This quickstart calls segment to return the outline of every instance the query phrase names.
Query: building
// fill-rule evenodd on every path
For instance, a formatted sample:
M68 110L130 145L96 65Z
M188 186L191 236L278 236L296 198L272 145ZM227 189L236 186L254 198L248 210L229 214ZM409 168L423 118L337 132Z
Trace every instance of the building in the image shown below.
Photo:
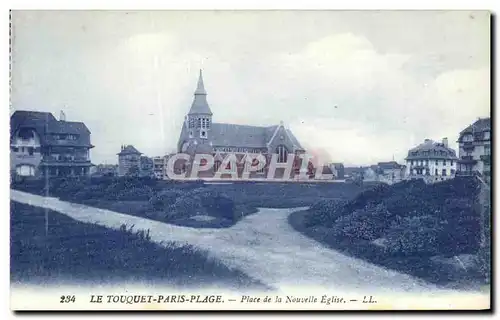
M110 164L99 164L97 165L92 167L91 172L92 176L98 177L109 176L113 177L118 175L118 165Z
M448 146L448 139L444 138L441 142L435 142L429 139L425 139L423 143L409 150L406 160L406 179L424 179L427 183L431 183L441 181L452 178L455 176L458 158L455 151Z
M34 111L15 111L10 118L10 153L11 175L16 176L25 176L38 177L42 175L47 175L52 177L63 176L86 176L90 174L90 150L93 146L90 141L91 133L83 122L77 122L67 121L63 111L58 121L51 113Z
M139 176L146 177L154 177L154 165L153 158L152 158L145 156L141 156L140 159L139 172Z
M118 176L135 175L139 175L141 163L141 157L142 153L137 150L134 146L130 145L122 145L121 150L118 154Z
M459 157L458 162L457 175L466 175L479 174L489 180L491 173L491 122L490 118L481 118L460 132L458 141L459 145Z
M379 162L376 169L377 175L377 181L386 183L391 184L397 183L404 180L405 176L406 166L399 164L395 161L390 161L388 162Z
M344 167L343 163L332 163L330 166L334 169L337 174L336 177L336 179L342 180L345 178L344 175Z
M210 154L214 156L214 171L219 169L226 154L231 153L236 154L238 161L238 174L242 172L244 164L243 158L248 154L260 154L266 157L268 165L271 159L271 154L278 154L278 163L286 163L288 154L297 155L305 152L299 142L290 130L286 128L282 122L278 125L270 126L255 126L212 122L213 114L207 102L207 93L205 89L201 69L192 104L183 124L177 147L177 152L191 154ZM188 171L192 163L187 163L176 164L176 169ZM254 174L255 177L264 177L268 173L265 168ZM208 176L213 176L213 170L204 173ZM255 166L259 162L253 161ZM297 166L294 172L298 172Z
M365 175L367 170L369 167L365 167L362 166L358 167L344 167L344 179L347 181L361 181L365 179Z
M158 156L152 158L153 162L153 173L155 178L158 179L167 179L166 170L166 164L168 157L169 156L164 156L162 157Z

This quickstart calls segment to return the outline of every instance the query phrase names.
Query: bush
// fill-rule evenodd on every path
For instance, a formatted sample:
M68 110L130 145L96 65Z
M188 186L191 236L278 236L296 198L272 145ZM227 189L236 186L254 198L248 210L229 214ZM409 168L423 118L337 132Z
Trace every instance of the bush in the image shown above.
M197 215L205 215L206 213L205 209L202 206L200 197L190 197L184 196L176 200L174 204L169 207L164 217L166 220L171 219L186 218Z
M414 255L433 255L440 254L439 237L442 230L442 223L435 217L429 215L427 216L405 217L398 217L394 222L388 231L386 237L387 241L386 243L388 251L393 254Z
M180 190L166 190L158 193L152 196L149 200L149 206L154 209L156 210L160 210L165 209L170 206L174 204L177 199L183 196L184 192Z
M315 225L326 227L332 227L337 219L344 214L344 210L345 202L337 200L322 200L313 205L309 210L309 211L313 213L306 216L306 220L304 222L307 227L317 226Z
M153 193L153 191L149 186L145 185L140 187L136 186L135 186L129 189L120 190L116 195L116 200L133 201L149 200Z
M364 209L356 210L351 214L338 218L333 225L333 233L338 236L343 235L350 237L371 241L381 237L386 229L390 226L392 215L382 203L377 205L369 203Z

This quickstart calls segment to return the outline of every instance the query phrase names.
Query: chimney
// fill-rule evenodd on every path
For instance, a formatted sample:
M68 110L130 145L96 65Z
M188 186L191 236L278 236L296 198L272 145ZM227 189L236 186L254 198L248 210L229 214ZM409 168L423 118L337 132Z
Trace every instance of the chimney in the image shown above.
M428 139L428 138L424 140L424 143L427 143L431 141L431 139Z
M58 120L62 121L66 121L66 116L64 112L64 111L61 110L60 113L60 119Z
M442 144L446 147L448 147L448 138L443 138L442 140Z

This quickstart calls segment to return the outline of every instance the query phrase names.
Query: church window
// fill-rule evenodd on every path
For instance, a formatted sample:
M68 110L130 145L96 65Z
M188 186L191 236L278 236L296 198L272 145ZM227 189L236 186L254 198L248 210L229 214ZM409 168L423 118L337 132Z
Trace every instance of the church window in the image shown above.
M277 156L278 154L277 161L279 163L283 163L287 162L288 151L286 147L282 145L279 145L276 150Z
M200 128L202 124L202 119L200 118L196 119L198 120L197 123L197 128Z
M189 128L194 128L195 126L195 118L190 117L189 120Z

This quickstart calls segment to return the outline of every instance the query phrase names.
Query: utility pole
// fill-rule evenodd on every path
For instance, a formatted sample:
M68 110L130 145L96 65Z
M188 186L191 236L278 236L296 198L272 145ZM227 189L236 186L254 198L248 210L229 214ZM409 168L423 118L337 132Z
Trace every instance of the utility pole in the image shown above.
M46 200L49 196L49 169L47 165L45 165L45 194ZM48 236L48 213L49 209L47 208L45 208L45 233L46 239ZM46 114L45 127L45 133L49 132L48 131L48 114Z
M490 195L490 187L488 183L484 179L477 175L476 176L480 183L480 188L478 198L479 205L480 223L480 228L481 232L480 247L485 249L486 245L487 233L489 232L490 218L491 214Z

